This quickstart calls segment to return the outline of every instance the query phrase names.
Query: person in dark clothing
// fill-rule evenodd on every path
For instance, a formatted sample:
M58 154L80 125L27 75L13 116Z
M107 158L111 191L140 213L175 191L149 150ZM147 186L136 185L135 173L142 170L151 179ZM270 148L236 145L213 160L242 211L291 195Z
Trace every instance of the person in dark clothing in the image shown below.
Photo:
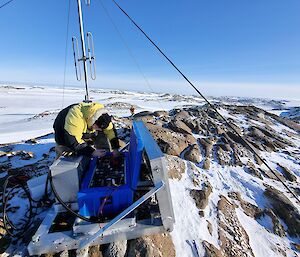
M109 146L112 150L117 151L119 147L119 141L113 124L111 120L111 117L107 112L103 105L98 103L86 103L82 102L82 103L71 105L60 111L55 120L53 126L55 134L56 148L56 152L58 157L64 153L75 153L79 155L103 157L106 153L107 146L103 145L103 147L98 145L99 149L95 149L91 144L95 139L97 133L98 133L107 138L107 142L111 145Z

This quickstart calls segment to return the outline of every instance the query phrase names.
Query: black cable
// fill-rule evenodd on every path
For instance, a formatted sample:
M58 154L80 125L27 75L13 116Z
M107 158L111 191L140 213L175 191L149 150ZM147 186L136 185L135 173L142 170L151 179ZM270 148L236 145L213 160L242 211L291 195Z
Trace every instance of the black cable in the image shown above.
M59 202L68 212L74 216L79 218L85 221L93 223L100 223L101 221L101 219L97 218L86 218L86 217L79 214L72 210L61 198L57 192L53 183L53 179L51 171L51 169L49 169L49 175L50 185L52 190L54 194L54 195Z
M9 0L9 1L0 6L0 9L12 2L14 0Z
M33 201L34 201L31 197L29 190L25 185L26 181L24 180L25 176L15 175L10 175L4 182L2 199L3 205L3 221L4 227L7 232L10 236L14 236L16 238L20 238L25 234L32 223L31 223L33 215ZM7 207L9 198L12 193L17 187L20 187L25 193L29 202L29 216L26 221L24 225L20 228L18 228L12 223L7 214ZM12 184L14 186L6 193L8 184ZM13 182L9 180L14 179L16 180ZM10 231L13 230L13 232Z
M117 4L115 0L111 0L129 19L139 30L152 44L168 61L192 87L199 95L203 98L210 108L214 110L216 114L218 114L228 127L237 135L250 150L272 173L295 198L300 204L300 200L298 197L284 182L272 169L263 158L260 157L260 156L247 140L242 137L232 125L228 122L226 118L219 113L219 112L208 100L193 84L181 71L166 55L151 39L134 20Z

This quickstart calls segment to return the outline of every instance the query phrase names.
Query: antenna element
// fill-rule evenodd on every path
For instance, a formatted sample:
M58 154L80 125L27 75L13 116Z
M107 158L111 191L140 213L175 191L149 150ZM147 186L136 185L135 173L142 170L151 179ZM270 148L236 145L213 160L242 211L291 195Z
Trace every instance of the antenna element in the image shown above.
M78 41L76 37L72 37L73 54L76 76L77 80L80 81L81 79L81 70L79 62L83 61L84 78L86 93L85 97L84 102L90 102L89 95L88 85L87 64L87 59L89 62L90 73L91 79L95 80L96 78L96 69L94 51L94 46L93 37L91 32L88 32L86 36L87 40L88 53L88 57L86 54L86 48L84 35L83 21L81 4L81 0L77 0L78 12L79 24L81 44L82 56L83 57L79 58ZM90 7L90 0L85 0L86 5Z

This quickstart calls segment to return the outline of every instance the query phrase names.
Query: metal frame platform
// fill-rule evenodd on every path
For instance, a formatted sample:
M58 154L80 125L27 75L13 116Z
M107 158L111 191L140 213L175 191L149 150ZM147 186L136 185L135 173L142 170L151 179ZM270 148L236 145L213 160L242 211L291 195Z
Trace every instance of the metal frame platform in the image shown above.
M30 255L38 255L46 253L53 253L65 250L78 249L89 246L109 243L121 240L128 240L148 235L172 231L174 222L175 222L166 168L164 156L159 147L142 121L133 122L133 130L142 138L144 145L144 150L148 157L150 163L154 186L144 195L125 210L118 215L113 219L107 223L90 223L77 219L74 222L72 230L60 232L49 232L53 222L57 215L61 212L65 212L64 208L59 204L54 204L47 214L28 246L28 251ZM128 218L128 214L133 212L140 205L155 194L158 202L160 217L141 220L137 220L134 218ZM76 211L78 207L75 202L71 208Z

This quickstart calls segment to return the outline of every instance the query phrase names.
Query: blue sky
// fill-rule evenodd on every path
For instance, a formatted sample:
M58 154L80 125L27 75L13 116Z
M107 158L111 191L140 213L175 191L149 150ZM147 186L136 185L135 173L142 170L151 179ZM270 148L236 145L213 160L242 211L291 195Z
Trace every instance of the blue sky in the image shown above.
M300 1L296 0L188 0L119 0L118 2L136 21L205 95L232 95L270 97L300 98ZM0 81L35 83L62 85L63 81L67 20L68 0L15 0L0 10L0 57ZM97 70L97 80L90 83L92 87L131 89L185 93L193 93L185 82L130 23L124 15L108 0L101 0L105 6L142 71L141 73L100 4L100 0L91 0L92 4L89 8L84 7L85 32L90 31L94 34ZM79 86L84 84L75 80L71 46L71 36L79 36L76 0L71 0L71 8L67 55L66 78L66 85ZM0 0L0 5L7 1ZM144 75L150 85L146 83Z

